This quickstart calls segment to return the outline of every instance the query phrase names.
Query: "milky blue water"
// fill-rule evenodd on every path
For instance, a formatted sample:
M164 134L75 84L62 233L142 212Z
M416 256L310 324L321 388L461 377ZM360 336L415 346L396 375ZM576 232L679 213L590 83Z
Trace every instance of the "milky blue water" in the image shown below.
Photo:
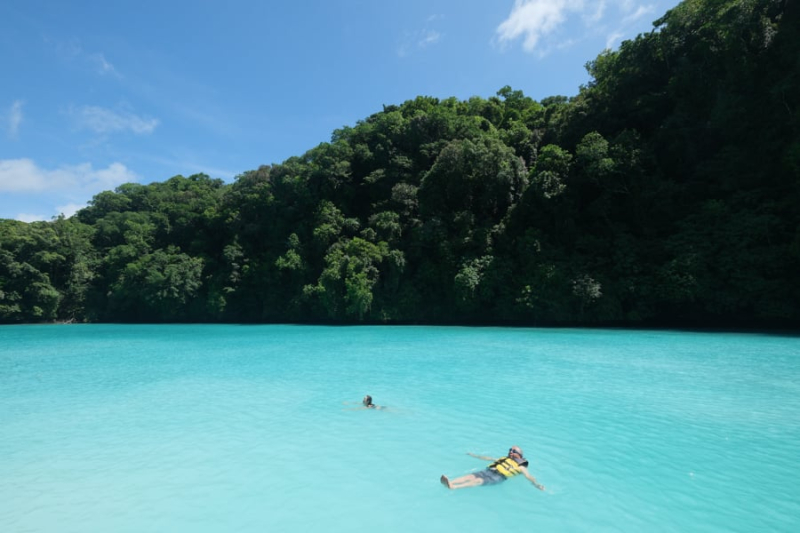
M800 339L794 336L637 331L406 327L188 326L70 325L0 327L0 532L207 532L322 531L328 532L527 531L742 531L800 531ZM500 457L513 444L522 446L544 493L520 476L495 486L449 491L438 482L441 474L457 477L486 467L466 452ZM352 410L367 392L385 411Z

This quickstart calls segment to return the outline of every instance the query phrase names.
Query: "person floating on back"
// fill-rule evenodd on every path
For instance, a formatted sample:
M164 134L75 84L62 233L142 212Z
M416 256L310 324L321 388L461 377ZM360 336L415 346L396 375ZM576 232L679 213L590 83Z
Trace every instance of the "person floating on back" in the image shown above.
M540 490L544 491L545 487L537 482L527 469L529 463L523 456L522 450L517 446L512 446L509 450L507 456L497 459L490 457L467 453L473 457L492 462L487 468L479 472L462 476L452 480L448 479L446 475L441 475L440 482L449 489L458 489L484 485L490 485L499 483L519 474L523 475L535 486Z

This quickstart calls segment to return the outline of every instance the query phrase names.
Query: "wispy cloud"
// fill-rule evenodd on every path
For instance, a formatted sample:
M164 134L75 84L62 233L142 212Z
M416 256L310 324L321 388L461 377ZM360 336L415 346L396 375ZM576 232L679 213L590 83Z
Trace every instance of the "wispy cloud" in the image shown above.
M88 54L87 58L95 67L97 73L103 75L110 75L119 78L123 77L116 69L105 57L103 54L99 53Z
M84 106L76 108L70 108L69 113L73 118L79 128L91 130L96 133L103 134L128 131L138 134L151 134L159 124L158 118L141 117L126 111L120 112L96 106Z
M625 28L654 10L653 5L640 5L636 0L602 0L593 2L586 0L515 0L511 13L496 29L496 40L503 47L521 39L523 48L526 52L536 52L543 55L552 49L565 49L564 43L558 41L559 32L572 18L579 18L588 29L590 34L607 33L606 44L612 44L625 35ZM609 7L615 7L614 13L609 13Z
M586 11L583 15L584 21L589 24L595 23L601 20L604 16L607 5L606 0L600 0L595 3L594 8L595 8L594 12L588 9Z
M12 139L17 139L20 126L23 120L23 114L22 109L24 102L21 100L15 100L11 106L8 112L6 121L7 125L7 136Z
M444 17L440 15L432 15L426 19L425 28L418 30L405 32L403 36L401 44L398 46L397 53L399 57L405 57L416 51L422 50L438 43L442 40L443 34L431 27L431 25Z
M424 48L428 46L439 42L441 35L440 33L432 30L425 30L418 41L417 44L419 48Z
M615 31L608 35L606 39L605 48L610 49L614 48L619 41L620 41L624 34Z
M30 158L0 160L0 192L11 193L52 192L65 191L78 193L82 196L112 189L123 183L139 181L139 176L119 162L112 163L108 167L95 169L91 163L85 163L77 165L66 165L51 170L41 168Z
M643 6L638 6L636 10L632 13L623 18L622 23L624 25L629 24L635 22L639 20L646 15L653 14L655 10L655 6L651 5L641 5Z
M116 78L122 78L121 74L103 53L85 51L78 40L74 39L63 41L55 41L45 38L45 42L49 43L63 62L73 62L91 67L98 75L110 75Z
M46 37L44 38L45 42L53 47L53 48L62 61L73 61L82 55L82 49L76 40L73 39L65 41L59 40L54 41Z

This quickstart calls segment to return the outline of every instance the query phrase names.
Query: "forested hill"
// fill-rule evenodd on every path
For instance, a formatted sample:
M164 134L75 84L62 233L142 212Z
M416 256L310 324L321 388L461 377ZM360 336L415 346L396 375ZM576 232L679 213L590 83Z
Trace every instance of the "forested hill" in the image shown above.
M575 96L534 100L506 86L490 98L448 99L417 97L334 132L331 140L280 164L245 172L229 185L201 174L146 185L130 184L100 194L73 218L34 223L0 220L0 322L76 321L221 321L254 322L577 324L800 327L800 9L795 0L687 0L656 21L654 30L601 55L587 65L592 81Z

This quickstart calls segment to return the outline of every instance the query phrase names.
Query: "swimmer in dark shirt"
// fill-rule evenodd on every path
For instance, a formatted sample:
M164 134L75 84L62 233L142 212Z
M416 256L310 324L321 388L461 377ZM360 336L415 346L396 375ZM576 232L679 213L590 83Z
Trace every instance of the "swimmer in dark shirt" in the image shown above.
M386 408L383 406L379 406L373 403L372 397L369 395L365 395L365 396L362 401L363 407L363 408L380 410Z

